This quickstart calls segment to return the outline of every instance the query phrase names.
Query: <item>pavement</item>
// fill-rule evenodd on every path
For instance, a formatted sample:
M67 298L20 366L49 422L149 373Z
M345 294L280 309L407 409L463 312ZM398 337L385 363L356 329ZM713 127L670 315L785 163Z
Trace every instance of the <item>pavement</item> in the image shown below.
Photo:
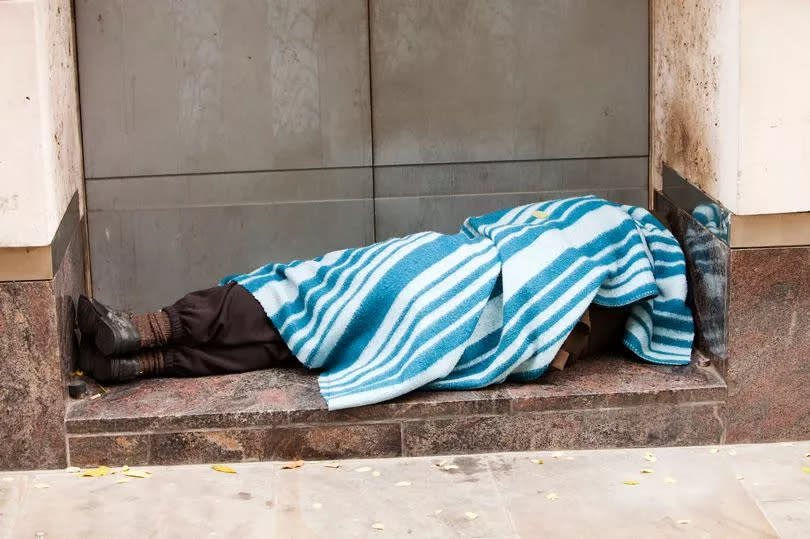
M107 474L89 478L70 470L0 473L0 538L34 538L39 533L48 538L245 537L317 538L464 537L492 538L535 537L767 537L810 538L810 441L789 443L706 447L515 453L439 457L307 462L285 470L282 463L266 462L227 464L235 473L220 472L207 465L134 468L127 472L148 477L130 477L120 468L112 468Z

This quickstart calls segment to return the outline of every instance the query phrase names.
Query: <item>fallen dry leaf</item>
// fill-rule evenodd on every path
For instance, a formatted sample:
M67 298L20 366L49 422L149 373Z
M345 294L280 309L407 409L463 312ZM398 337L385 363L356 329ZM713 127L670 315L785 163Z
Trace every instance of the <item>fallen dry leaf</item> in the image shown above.
M546 495L546 499L550 501L555 501L558 499L558 495L555 493L552 492Z
M535 464L540 465L544 464L544 461L541 459L531 459L531 462Z
M677 479L671 477L667 477L664 479L664 483L669 484L673 484L677 483Z
M126 464L122 466L121 471L124 472L128 471L130 469L128 465L127 466Z
M114 481L118 484L121 484L130 482L132 480L128 477L122 477Z
M100 477L109 474L111 471L111 469L105 466L100 466L98 467L85 470L81 473L81 477Z
M640 470L640 473L645 474L653 474L654 472L654 470L649 468L645 468Z
M810 453L806 453L805 456L806 458L810 458Z
M801 470L802 471L806 473L810 474L810 467L802 467Z
M442 467L446 465L447 463L446 459L441 461L433 464L434 467Z
M90 395L90 400L95 400L101 397L102 395L101 393L97 393L91 396Z
M325 462L324 467L336 469L341 467L342 466L338 463L332 462L328 463L326 463Z
M151 472L147 471L127 470L129 471L123 472L124 476L143 479L151 477ZM231 472L234 473L236 472Z
M215 464L210 466L212 469L219 472L233 474L238 473L234 469L228 466L220 464Z
M81 469L79 467L73 466L69 466L71 467L68 467L64 470L68 473L77 473L81 472Z
M46 483L34 483L33 486L38 489L45 489L50 487L50 485Z
M401 481L394 484L398 487L401 487L410 486L413 484L409 481Z
M677 523L680 525L685 525L690 523L691 521L687 519L682 519L677 521Z
M318 502L314 502L316 503L313 503L312 507L317 510L321 509L324 506L320 503Z
M374 522L371 527L376 530L384 530L385 528L384 524L379 522Z
M355 472L361 473L365 473L366 472L371 471L371 468L367 466L363 466L356 469L355 468Z
M709 453L715 454L719 453L720 449L721 448L715 447L709 449Z
M297 460L295 461L289 462L283 465L281 469L296 469L302 467L305 463L305 461L301 460Z
M81 370L76 370L71 373L72 376L83 376L84 374L85 373Z
M474 520L479 517L478 516L476 513L472 512L465 512L465 517L470 520Z
M641 483L639 481L635 480L626 480L622 482L624 485L633 486L638 485Z
M649 462L655 462L658 460L657 459L652 453L648 452L642 457Z

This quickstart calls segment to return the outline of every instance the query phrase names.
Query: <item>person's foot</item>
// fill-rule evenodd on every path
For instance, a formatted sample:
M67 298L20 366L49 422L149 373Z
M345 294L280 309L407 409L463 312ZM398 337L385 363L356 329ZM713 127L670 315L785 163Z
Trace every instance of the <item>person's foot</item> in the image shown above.
M82 371L100 383L109 384L120 383L134 380L144 373L140 362L134 358L109 358L102 353L91 339L82 339L80 346L79 366Z
M96 300L83 295L79 298L77 310L77 322L83 341L90 337L94 338L96 347L105 356L117 356L137 351L141 345L141 336L127 313L113 310Z

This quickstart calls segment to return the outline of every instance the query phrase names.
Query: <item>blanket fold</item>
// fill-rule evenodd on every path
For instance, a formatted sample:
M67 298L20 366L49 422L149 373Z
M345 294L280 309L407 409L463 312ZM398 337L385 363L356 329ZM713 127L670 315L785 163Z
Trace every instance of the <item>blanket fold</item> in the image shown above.
M223 279L241 284L256 297L292 351L306 367L324 369L319 379L321 392L331 410L381 402L417 389L474 389L509 380L535 380L545 372L570 331L591 303L609 307L632 305L623 343L641 358L660 364L688 364L694 332L691 313L686 304L685 260L676 239L645 209L619 205L590 196L527 205L467 219L458 235L425 232L364 247L333 252L312 260L268 265L249 273Z

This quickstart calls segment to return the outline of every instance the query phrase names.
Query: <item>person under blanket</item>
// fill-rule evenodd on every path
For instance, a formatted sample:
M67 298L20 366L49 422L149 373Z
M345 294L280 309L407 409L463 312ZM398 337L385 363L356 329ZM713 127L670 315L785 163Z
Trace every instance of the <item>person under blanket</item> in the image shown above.
M129 315L82 295L77 306L77 323L81 338L79 368L105 384L153 376L198 376L243 372L297 362L320 371L319 386L330 410L381 402L416 389L473 389L510 380L535 380L550 368L562 368L567 361L595 354L621 343L640 358L655 363L681 365L689 362L695 327L686 300L685 260L676 239L647 210L587 196L526 205L467 219L458 235L425 232L353 249L337 251L315 259L263 266L249 273L227 277L216 287L191 293L157 312Z

